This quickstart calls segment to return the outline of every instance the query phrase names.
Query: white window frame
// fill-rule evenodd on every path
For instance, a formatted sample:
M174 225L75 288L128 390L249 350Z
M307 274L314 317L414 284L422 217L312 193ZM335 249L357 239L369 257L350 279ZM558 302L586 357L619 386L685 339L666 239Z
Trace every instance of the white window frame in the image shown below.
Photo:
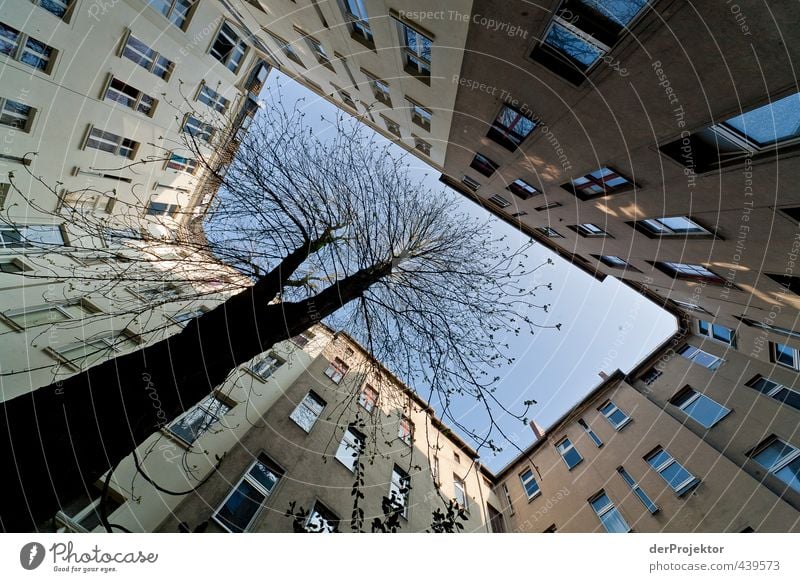
M195 100L200 102L206 105L221 114L225 113L230 105L230 100L224 97L203 81L200 85Z
M411 478L407 473L395 465L392 472L392 477L389 486L389 498L393 501L399 501L403 510L401 514L404 518L408 519ZM400 495L400 490L404 488L405 484L407 489L404 495ZM400 498L395 500L395 497Z
M660 508L652 500L634 478L626 471L624 467L621 466L617 468L617 472L634 493L640 501L651 514L654 514L658 512Z
M626 412L621 409L612 401L608 400L601 405L597 410L602 414L615 430L619 431L631 422L632 418ZM621 413L625 418L618 423L614 422L611 417L617 411ZM603 409L609 407L608 410L604 411Z
M216 391L208 396L174 420L166 427L170 435L189 446L193 445L199 439L210 430L211 426L221 420L236 404ZM174 430L175 426L188 416L199 410L204 413L204 421L198 432L195 436L193 440L189 441Z
M310 433L319 418L326 407L327 403L318 395L313 391L309 391L295 408L289 416L297 425L307 433ZM299 415L298 410L308 410L309 414L314 415L314 419L308 427L303 426L298 418L303 418ZM317 405L321 405L319 412L310 407L306 400L316 402Z
M469 511L469 500L467 494L467 488L465 480L454 474L453 476L454 494L454 500L459 508L463 509L465 511ZM463 504L459 499L459 494L463 500Z
M792 346L778 342L770 342L770 350L773 360L776 365L796 371L800 371L800 350ZM790 365L778 360L778 345L785 346L790 352L793 361Z
M110 74L101 97L102 100L113 104L113 107L121 106L122 107L144 115L148 117L153 117L158 104L158 100L133 86ZM117 81L136 94L131 95L112 86ZM114 95L120 95L122 100L114 98ZM128 104L124 102L130 100Z
M188 113L181 127L181 131L190 135L192 139L196 138L208 144L211 142L216 131L214 127L189 114Z
M329 362L329 364L324 373L330 380L336 384L340 384L343 379L349 371L349 366L340 358L336 357L334 360Z
M627 533L631 531L630 525L629 525L620 511L616 507L608 494L605 490L603 490L589 499L589 504L590 506L597 516L601 524L608 533ZM611 532L602 518L604 516L612 511L616 513L619 518L625 525L627 529L623 532ZM608 500L608 504L598 509L595 507L594 502L602 497L604 497Z
M798 395L800 399L800 390L783 385L763 376L760 375L747 383L746 385L761 394L771 398L783 405L785 405L800 411L798 408L786 403L784 400L777 398L778 394L784 390ZM760 382L763 382L768 385L766 390L760 390L754 386Z
M153 49L146 43L134 35L127 31L119 53L120 58L124 58L129 60L165 81L168 81L175 67L174 62L168 59ZM125 54L128 50L132 53L140 56L142 60L149 62L147 66L139 60L134 59L130 56ZM151 54L144 54L141 49L131 45L131 40L148 50Z
M565 437L557 442L555 445L557 451L560 455L565 464L570 471L577 466L583 461L583 457L569 438ZM578 455L579 459L571 466L567 460L566 455L570 450L574 450ZM568 442L568 446L564 447L561 446Z
M664 481L678 496L681 496L693 488L700 480L696 477L670 454L667 450L662 447L658 447L657 449L645 457L648 466L655 470ZM688 478L676 486L674 486L663 476L662 471L675 464L676 464L688 474ZM667 455L668 459L664 460L660 465L656 466L650 462L652 459L662 452Z
M487 200L501 208L507 208L511 206L511 202L498 194L494 194Z
M13 249L30 248L40 246L44 248L55 246L64 246L66 243L63 229L61 225L17 225L13 226L0 226L0 251ZM61 242L48 242L41 240L36 240L36 233L44 233L57 234ZM3 232L16 234L7 241L2 235ZM15 241L19 241L17 245Z
M334 533L338 531L338 527L339 519L334 512L329 509L317 499L312 506L305 521L304 528L307 531L313 533ZM324 525L316 529L310 529L310 524L316 519ZM337 522L333 525L331 521ZM323 515L327 512L328 516Z
M171 170L192 175L196 174L198 167L198 163L196 159L182 156L174 152L170 152L170 157L165 164L165 170Z
M796 489L777 475L777 471L779 471L800 457L800 448L796 447L790 443L773 435L761 443L753 452L750 456L758 465L764 468L775 478L781 481L788 488L800 492L800 489ZM776 460L769 468L756 459L756 457L774 443L779 443L783 446L792 449L790 453L781 459Z
M702 426L706 429L710 429L726 417L732 410L701 393L688 386L683 389L674 397L670 399L670 403L677 407L690 418ZM703 399L711 402L715 405L725 411L725 412L709 425L702 421L686 410L692 404ZM674 400L680 396L684 395L689 392L693 393L684 402L679 405L674 404Z
M414 424L408 416L403 415L400 419L398 426L398 438L407 445L412 445L414 436ZM407 422L408 429L407 433L404 429L404 422Z
M269 458L262 454L249 465L242 476L230 490L223 500L216 508L212 516L215 522L226 531L233 533L231 529L220 519L217 516L219 512L236 492L241 484L245 481L259 493L264 496L259 506L255 511L246 526L242 528L242 532L247 532L257 520L264 508L266 502L284 478L285 473L273 462ZM259 463L264 465L276 478L273 488L269 490L257 479L250 476L251 470Z
M359 405L363 408L371 415L377 407L380 396L379 391L369 384L365 384L360 393L359 398ZM366 396L367 391L372 391L375 395L374 401L370 401Z
M725 361L724 359L696 347L690 344L687 344L678 350L678 354L696 364L713 371L718 369ZM714 360L708 365L702 363L697 361L696 357L702 354L708 356Z
M58 51L51 46L1 21L0 25L16 34L16 38L14 42L15 47L11 55L6 55L0 52L0 58L5 57L17 61L34 70L40 71L44 74L49 75L52 71L58 52ZM26 52L30 53L38 59L44 60L46 64L44 68L37 67L23 61L22 59ZM42 45L50 51L47 55L31 49L27 46L29 40ZM5 37L2 42L9 43Z
M689 218L688 216L681 215L679 216L668 216L649 219L643 219L637 222L651 234L658 236L672 236L676 237L695 236L708 236L713 234L708 230ZM701 232L692 231L690 232L676 231L663 222L664 220L681 218L695 227Z
M347 427L344 432L338 448L335 454L335 458L346 468L353 473L359 460L359 455L365 439L364 435L360 434L355 428Z
M602 440L599 437L588 424L585 420L579 418L578 423L581 426L592 441L600 449L604 444Z
M529 502L542 494L541 490L532 468L528 467L526 470L519 474L519 477L524 491ZM532 482L536 485L536 490L532 493L528 491L528 484ZM529 474L527 478L525 476Z
M137 344L141 344L141 338L126 330L103 334L75 342L56 348L48 347L45 351L53 355L60 361L67 366L77 371L82 369L86 359L93 356L97 356L103 352L110 352L112 355L104 359L109 359L124 351L119 346L127 342ZM94 346L98 348L94 353L86 354L79 358L72 357L66 354L74 350L84 346Z
M238 35L235 25L224 19L221 25L209 46L208 54L223 65L227 69L237 75L247 57L249 50L249 45ZM222 36L231 46L230 51L226 54L222 54L216 47L217 42Z
M145 0L149 6L164 17L171 23L179 29L184 31L187 29L194 11L195 6L199 3L199 0L185 0L189 3L189 7L181 15L177 8L182 0L159 0L167 9L166 13L158 7ZM178 18L179 22L176 22L176 14Z
M91 125L90 125L87 132L87 136L82 149L92 149L101 152L129 159L134 159L139 148L140 144L135 140L106 131ZM110 151L91 144L96 141L96 144L107 144L114 149Z
M58 303L48 303L30 306L6 311L2 313L3 318L6 322L11 324L16 330L20 331L41 325L50 325L76 319L66 308L78 306L86 315L92 315L101 312L98 308L84 300L77 300ZM40 312L56 312L64 318L41 324L36 324L27 327L21 322L13 319L21 315L26 315Z
M278 356L276 352L272 351L269 353L254 360L246 369L260 380L265 381L269 379L276 371L286 363L286 360ZM269 360L269 364L263 370L260 366Z
M33 107L24 103L7 98L0 97L0 120L3 116L17 120L22 121L21 125L18 126L11 123L7 123L0 121L0 125L25 133L30 133L37 110ZM7 109L6 106L10 103L28 110L24 113L20 113L13 109Z

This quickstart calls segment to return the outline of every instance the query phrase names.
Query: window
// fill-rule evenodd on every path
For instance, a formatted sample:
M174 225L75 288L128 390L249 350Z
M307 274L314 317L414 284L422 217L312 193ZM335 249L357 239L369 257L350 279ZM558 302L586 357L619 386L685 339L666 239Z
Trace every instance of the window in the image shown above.
M767 378L757 376L746 385L760 392L765 395L800 411L800 392L775 382Z
M603 59L647 5L646 0L618 0L611 2L605 2L598 0L565 0L555 13L546 30L542 35L542 41L533 50L531 57L568 81L577 85L581 83L592 68Z
M6 98L0 97L0 124L20 130L24 132L29 132L36 110L31 107L17 101Z
M339 384L350 368L346 363L339 358L335 358L333 362L330 362L325 371L325 375L333 381L334 383Z
M651 219L645 219L634 223L634 225L647 234L655 236L711 236L712 233L684 215Z
M634 187L633 183L613 169L608 167L603 167L582 177L574 179L569 183L561 185L563 188L569 191L582 200L587 200L621 192L628 190Z
M800 277L787 274L779 274L765 273L766 276L793 293L800 295Z
M603 446L604 443L602 441L596 434L583 419L579 419L578 424L582 427L589 437L594 443L598 448Z
M351 472L355 470L357 461L364 445L365 439L364 435L353 428L348 428L344 433L341 441L335 456L344 466L348 468Z
M468 176L463 176L462 182L465 186L471 190L476 191L480 187L480 183Z
M413 438L414 426L411 420L407 416L402 416L399 423L398 436L405 444L410 445L412 444Z
M401 132L399 124L382 115L381 116L384 122L388 131L398 137L401 137Z
M798 349L788 345L776 342L770 342L771 354L773 361L782 366L787 367L796 371L800 371L800 352Z
M286 361L273 352L270 352L269 354L256 360L248 369L257 376L262 379L266 379L273 375Z
M186 119L183 126L183 131L194 138L197 138L207 143L211 141L213 135L215 130L211 125L205 123L190 115Z
M726 281L702 265L677 263L673 262L655 262L654 265L667 274L677 279L692 281L703 282L722 285Z
M659 510L658 506L654 503L644 491L626 470L621 466L617 468L617 472L636 495L650 513L655 514Z
M106 89L103 99L107 101L118 103L134 111L142 113L148 116L152 116L157 102L154 98L149 96L116 78L112 77Z
M657 471L664 480L673 490L679 496L684 494L697 484L700 481L690 473L665 450L659 447L656 451L648 455L645 460L653 469Z
M230 103L231 102L209 87L204 82L201 85L196 99L220 113L225 113Z
M558 202L552 202L542 205L538 206L533 210L539 211L543 211L562 206L562 204Z
M557 528L555 524L552 524L546 529L541 533L557 533Z
M310 432L313 426L327 403L315 393L311 390L293 411L289 417L302 428L306 432Z
M754 154L768 154L778 148L796 145L800 134L800 92L777 99L716 124L661 146L661 151L678 162L699 172L709 171L736 162Z
M185 327L191 320L201 316L208 311L204 308L200 308L200 309L183 312L175 315L172 319L183 327Z
M293 343L299 347L302 348L309 344L309 342L315 338L315 334L309 330L305 330L299 334L290 338Z
M752 458L763 467L782 481L793 490L800 492L800 450L784 441L773 436L757 448Z
M233 533L245 532L253 523L265 501L274 490L284 474L262 453L258 458L248 469L237 485L228 495L212 517L226 530Z
M407 518L408 512L410 485L410 478L407 473L395 465L393 469L389 492L389 499L396 508L402 508L402 516Z
M565 238L559 232L552 228L548 226L544 226L542 227L536 227L536 230L545 236L552 238Z
M687 344L678 350L679 354L695 363L712 370L716 370L725 360L690 345Z
M511 206L511 202L506 199L498 194L495 194L488 199L490 202L501 208L506 208Z
M453 455L453 459L456 464L460 464L460 455L456 452L454 450Z
M73 0L30 0L35 4L54 15L62 19L66 20Z
M556 445L557 450L570 470L580 463L583 459L580 454L568 438L565 438Z
M432 41L430 38L403 22L398 21L398 25L400 33L403 55L404 69L410 74L422 80L427 83L429 83L431 71L431 55Z
M187 444L192 444L203 434L208 431L211 425L221 419L232 407L230 402L224 400L217 395L211 395L169 426L169 431Z
M26 248L44 246L55 245L64 246L64 240L61 228L57 225L19 225L14 227L8 226L0 226L0 249Z
M318 501L315 501L305 525L305 531L311 533L338 533L339 518L330 510Z
M10 183L0 183L0 210L3 210L7 201L10 188Z
M270 32L265 30L277 45L286 57L302 67L305 67L297 51L289 42Z
M335 70L325 49L321 42L314 38L303 33L298 30L298 32L304 35L304 39L314 55L318 63L335 72Z
M145 214L152 216L169 216L174 217L180 210L180 205L151 201L148 206Z
M209 53L233 73L237 73L240 68L248 49L247 45L237 34L231 25L226 22L223 24L211 46Z
M618 256L612 255L594 255L600 262L609 267L614 268L622 268L620 269L632 268L629 262L623 259Z
M699 333L717 341L733 346L735 346L735 334L734 330L724 326L703 320L698 320L698 327Z
M603 237L608 236L607 232L593 223L585 223L575 226L574 228L578 234L584 237Z
M146 302L169 301L178 298L184 291L180 286L172 284L160 284L152 286L143 287L138 284L128 290L141 299Z
M166 164L166 168L194 175L197 170L197 161L194 159L180 156L172 152L169 159Z
M363 0L344 0L344 14L350 30L351 36L358 41L364 43L370 48L374 48L373 34L370 27L366 10L364 6Z
M140 343L135 337L126 332L108 334L90 339L78 341L52 350L55 355L70 367L78 370L96 364L107 357L116 357L118 353L139 347Z
M413 135L415 143L415 149L430 157L431 154L431 144Z
M678 300L676 299L671 299L674 303L684 309L691 311L701 312L710 315L712 314L700 306L696 304Z
M172 22L176 26L185 31L188 19L192 8L196 0L146 0L153 8L160 12Z
M648 370L641 378L645 385L650 386L663 375L663 372L654 367Z
M608 533L626 533L630 532L630 528L621 514L615 507L606 493L602 491L588 501Z
M491 177L499 166L494 162L481 154L476 153L470 165L470 167L487 177Z
M0 273L11 274L18 274L30 271L34 270L33 269L20 260L15 258L0 258Z
M374 96L376 99L389 107L392 107L389 84L362 69L362 71L368 79L371 88Z
M609 401L598 409L615 429L615 430L619 430L630 422L631 418L614 404L613 402Z
M454 499L457 504L461 509L468 510L468 500L465 481L460 478L456 475L453 476L454 484Z
M521 199L526 200L539 193L537 189L522 179L518 179L508 186L508 190Z
M795 330L778 326L770 325L766 323L743 318L738 318L744 323L749 326L759 328L790 337L795 338L800 338L800 331Z
M167 81L174 67L174 63L162 56L157 52L135 37L129 34L126 39L122 52L122 56L130 60L161 78Z
M84 147L95 149L133 160L139 147L139 143L132 140L109 132L103 131L95 127L91 127Z
M335 90L339 95L343 103L352 109L358 111L356 104L352 98L352 96L346 91L340 88L333 84Z
M0 21L0 53L31 67L49 73L55 58L57 51L44 43L17 30L5 24Z
M412 122L419 126L427 131L430 131L432 116L432 112L428 109L413 101L408 100L411 114Z
M362 390L359 399L359 403L367 412L371 414L375 408L380 394L371 385L367 384Z
M506 530L503 517L501 513L490 504L487 503L487 512L492 533L506 533Z
M671 399L670 403L679 408L691 418L698 422L702 426L707 429L711 428L731 412L728 408L719 404L709 397L687 386Z
M99 312L90 304L80 301L66 303L34 305L19 309L10 310L3 313L3 317L19 329L25 329L36 326L50 324L74 319L81 320L88 315Z
M487 135L491 139L505 148L511 151L515 151L520 144L528 137L535 128L537 124L527 115L507 105L503 106L493 123Z
M519 475L523 488L525 491L529 501L533 499L541 493L540 488L536 480L532 469L528 469Z
M83 533L91 532L102 524L100 513L103 499L101 490L92 488L88 494L84 493L61 508L57 513L55 517L57 523L63 524L65 531ZM106 517L110 517L122 504L110 494L106 497L105 504Z

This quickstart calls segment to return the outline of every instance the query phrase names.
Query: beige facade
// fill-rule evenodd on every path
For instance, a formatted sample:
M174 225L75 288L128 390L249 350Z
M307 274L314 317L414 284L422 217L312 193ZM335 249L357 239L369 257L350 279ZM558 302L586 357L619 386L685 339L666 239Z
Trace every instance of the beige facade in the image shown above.
M401 487L400 477L410 484L399 532L420 532L431 528L433 510L444 509L452 498L466 506L468 519L463 522L464 531L487 531L487 503L498 505L491 492L491 474L480 467L476 453L438 420L415 395L378 364L370 361L361 348L344 334L337 334L290 386L286 387L276 402L230 451L216 475L187 497L158 530L176 532L181 521L193 528L208 520L208 531L292 532L292 519L284 515L292 502L309 511L313 509L341 531L350 531L354 499L351 491L356 479L352 450L344 448L353 434L365 444L359 459L363 466L363 492L364 529L370 532L373 519L384 519L382 500ZM254 484L254 465L258 461L274 476L268 483ZM241 497L247 494L262 504L249 508ZM319 523L313 514L308 518L314 525ZM313 412L308 405L315 402L319 407Z
M790 504L691 429L683 418L676 418L626 381L621 373L616 373L549 429L519 458L498 474L498 490L507 494L504 512L508 530L518 532L739 532L743 531L776 532L797 531L800 526L800 513Z

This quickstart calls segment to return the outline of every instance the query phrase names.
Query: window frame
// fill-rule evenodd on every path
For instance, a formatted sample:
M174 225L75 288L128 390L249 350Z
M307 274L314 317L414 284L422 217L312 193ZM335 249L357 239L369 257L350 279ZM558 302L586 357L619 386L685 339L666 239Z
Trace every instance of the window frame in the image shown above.
M530 114L510 105L507 103L503 103L493 122L487 134L487 137L502 147L510 151L515 152L536 130L539 124ZM526 133L516 132L515 129L523 120L530 122L532 126ZM512 121L507 125L505 124L504 115L507 111L511 113Z
M660 509L658 505L650 499L650 498L644 490L634 478L627 472L623 466L618 466L616 471L634 493L650 514L656 514Z
M549 226L534 227L539 233L548 238L565 238L563 235L551 227Z
M414 438L414 422L406 415L402 415L398 424L398 437L405 445L412 446Z
M570 471L581 463L584 459L569 437L564 437L554 444L555 447L565 464ZM578 460L574 464L570 465L566 458L566 454L570 451L574 451L578 456ZM568 447L562 448L563 443L569 443Z
M800 390L781 384L759 374L744 384L757 392L778 402L779 404L788 406L796 410L800 411L800 404L796 406L787 402L787 398L776 398L781 392L785 391L796 395L794 399L800 403ZM763 381L764 384L772 385L767 389L762 389L756 386Z
M304 523L304 530L308 533L339 533L339 524L341 520L335 513L317 499L311 507ZM321 521L325 524L326 528L315 530L309 529L311 522L317 515Z
M339 357L335 357L329 364L325 370L324 373L330 380L336 384L340 384L349 371L350 367Z
M389 494L388 498L394 503L399 503L402 507L401 515L404 519L408 519L410 501L411 479L410 475L397 465L395 464L392 471L392 476L389 485ZM401 493L403 489L406 489L405 493Z
M177 439L188 447L192 447L194 443L211 429L212 425L221 421L223 417L231 411L236 405L233 400L217 391L215 391L176 418L165 427L165 430L173 437ZM197 410L203 411L203 416L202 423L196 434L194 434L192 440L189 440L175 430L174 427ZM216 410L211 409L216 405Z
M628 223L634 228L649 238L655 239L664 238L675 238L710 239L718 238L715 232L701 224L689 216L681 215L663 216L655 218L644 218ZM680 231L673 228L662 222L671 219L682 219L694 225L700 231Z
M715 426L732 412L731 409L717 402L710 397L698 391L687 385L677 392L669 401L669 403L679 409L689 418L690 418L708 431ZM709 424L687 410L693 403L708 401L725 412L718 416Z
M568 228L576 232L580 236L584 238L613 238L607 231L592 223L582 223L580 224L568 226Z
M784 343L770 341L770 356L774 364L800 373L800 349ZM779 352L780 346L784 346L791 356L793 362L790 364L780 361L780 354Z
M93 125L89 125L86 136L81 149L85 150L89 149L132 160L135 159L140 146L140 142L98 128ZM114 151L100 148L92 144L93 140L96 144L104 143L114 146ZM94 133L99 131L99 134ZM128 152L127 154L122 152Z
M499 165L489 158L479 152L476 152L469 166L485 177L491 177L496 172L499 167Z
M43 74L48 75L52 74L59 51L53 47L22 31L0 21L0 29L3 27L15 35L13 43L14 47L10 53L0 52L0 58L4 57L22 64L31 69L39 71ZM36 59L40 61L46 59L46 63L44 67L33 65L23 59L27 53L33 54ZM45 53L37 50L31 50L28 46L29 41L41 45L45 49ZM0 35L0 44L12 44L7 38Z
M467 490L466 480L454 473L453 476L454 500L458 508L465 510L463 511L469 512L469 500ZM463 497L463 503L459 499L459 492Z
M678 349L677 353L693 363L701 366L712 371L716 370L727 360L689 344L686 344ZM708 366L696 360L695 357L703 355L708 356L714 360ZM687 355L690 351L691 355Z
M374 412L378 405L380 397L380 392L369 383L365 383L359 395L359 405L363 408L370 414ZM374 393L374 399L366 395L370 392Z
M620 431L632 421L632 417L619 407L611 400L606 400L602 405L597 408L598 412L600 412L608 422L616 431ZM625 418L618 422L613 421L611 417L617 412L621 413ZM603 410L608 408L608 411Z
M244 368L258 379L265 382L279 369L286 363L286 359L282 358L274 351L270 351L265 355L261 355ZM268 360L272 360L265 370L261 370L259 366Z
M513 203L499 194L494 194L486 200L499 208L504 209L510 207Z
M508 185L506 189L519 198L523 200L527 200L541 193L542 192L521 178L515 179L515 181Z
M241 532L247 532L256 522L263 511L268 500L273 494L285 477L285 472L264 453L262 452L248 466L234 487L231 488L225 496L220 504L218 504L211 517L216 523L226 531L230 533L239 533L232 530L218 515L220 511L227 503L245 481L259 493L263 496L258 506L253 513L248 522L245 526L241 528ZM250 477L250 473L258 463L263 464L276 479L272 487L269 491L256 477Z
M632 180L625 175L618 171L612 166L601 166L601 167L569 181L560 186L582 201L588 201L618 194L637 189L639 186ZM624 184L614 185L607 185L607 182L619 179L624 180ZM602 192L588 192L585 190L591 186L601 188ZM599 177L592 176L592 174L604 172L602 171L608 171L608 173ZM579 184L575 184L575 180L586 180L586 182Z
M118 54L120 58L126 59L160 78L166 82L168 82L175 68L175 63L150 47L149 45L137 37L133 35L131 31L127 30L122 40ZM131 41L140 45L150 53L148 54L142 51L142 48L136 47L130 45ZM140 60L135 59L125 52L129 52L141 56ZM150 61L150 65L145 65L141 60Z
M0 123L4 128L8 128L25 133L31 133L32 126L38 110L30 105L5 97L0 96ZM22 125L16 125L12 123L3 122L2 119L7 116L12 118L25 120ZM14 110L13 107L6 112L6 105L9 103L14 104L15 106L23 108L27 110L24 114Z
M542 494L541 488L536 479L536 477L532 468L529 467L520 473L519 474L519 478L521 482L523 490L524 491L529 502L536 498ZM532 481L535 486L535 490L533 492L529 491L528 486ZM525 476L529 474L527 478Z
M714 285L723 286L727 284L727 280L702 264L680 263L672 261L648 261L656 268L674 280L678 280L705 283Z
M323 399L313 390L309 390L302 399L293 409L289 416L290 419L305 432L309 434L324 411L328 403ZM308 427L305 427L298 418L302 418L298 412L301 408L309 412L315 416ZM321 407L318 413L306 403L307 400L313 401Z
M405 72L424 83L430 86L433 48L435 41L434 36L422 30L397 14L390 10L390 15L394 18L399 39L398 47L401 52L402 65ZM426 40L431 58L424 57ZM414 36L414 47L410 46L410 35Z
M663 447L659 446L651 452L644 456L644 460L652 470L656 471L662 479L673 491L679 497L683 496L700 483L700 479L692 473ZM689 476L677 485L673 486L663 474L663 471L664 471L675 464ZM668 458L662 461L659 465L654 465L653 461L662 451Z
M213 89L203 80L200 84L197 92L195 96L195 100L200 102L217 112L224 115L230 107L231 101Z
M347 469L352 473L354 473L366 440L366 436L352 426L347 426L344 431L340 442L334 457ZM352 449L357 454L351 454L347 456Z
M787 482L776 473L783 469L800 458L800 448L773 434L756 446L748 455L753 461L766 470L768 474L780 481L786 489L800 493L800 487L796 488L791 486L791 483ZM768 467L760 461L755 458L764 452L771 446L778 443L785 448L791 448L791 452L782 458L777 459L772 465Z
M188 29L195 11L196 7L199 3L199 0L159 0L163 6L168 5L165 13L163 8L155 6L151 2L146 0L146 4L165 18L173 25L184 32ZM182 1L190 3L187 9L183 14L183 18L178 22L173 18L178 11L176 9Z
M588 502L593 511L596 515L601 524L607 533L628 533L632 531L632 529L620 511L613 502L608 494L605 490L601 490L596 494L589 498ZM612 531L603 519L604 516L612 512L615 513L619 520L626 527L625 531ZM607 499L608 503L599 508L595 506L595 502L604 497Z
M585 420L581 418L577 422L583 429L598 449L599 448L603 447L604 443L588 424Z
M706 337L716 342L736 348L736 330L723 325L701 319L697 319L697 324L698 334ZM720 337L718 335L715 331L714 327L721 328L728 331L730 336L730 341ZM704 330L704 323L706 328Z

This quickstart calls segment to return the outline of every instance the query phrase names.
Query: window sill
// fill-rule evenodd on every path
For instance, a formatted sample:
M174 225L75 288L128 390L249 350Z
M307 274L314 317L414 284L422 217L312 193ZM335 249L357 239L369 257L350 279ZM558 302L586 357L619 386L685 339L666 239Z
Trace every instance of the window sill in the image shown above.
M629 417L624 421L618 425L614 427L617 432L621 431L624 428L632 422L632 418Z
M532 502L541 496L542 494L541 490L540 489L538 492L531 497L528 497L528 503L530 503Z
M694 490L700 483L702 481L698 478L695 478L693 481L683 487L679 490L675 491L675 492L678 497L682 497Z

